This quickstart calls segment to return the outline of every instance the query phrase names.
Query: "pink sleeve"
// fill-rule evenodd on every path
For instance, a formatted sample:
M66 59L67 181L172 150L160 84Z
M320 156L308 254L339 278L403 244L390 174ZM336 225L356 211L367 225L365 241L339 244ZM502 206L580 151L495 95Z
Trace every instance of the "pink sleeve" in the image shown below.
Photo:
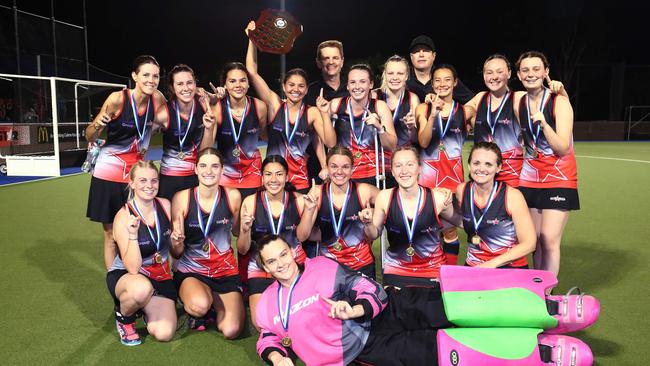
M272 364L268 358L269 354L276 351L288 358L287 350L281 345L281 337L276 334L273 330L272 316L269 312L269 304L277 300L277 298L273 296L277 293L273 291L267 291L261 297L257 307L256 321L261 330L256 346L258 355L267 363Z

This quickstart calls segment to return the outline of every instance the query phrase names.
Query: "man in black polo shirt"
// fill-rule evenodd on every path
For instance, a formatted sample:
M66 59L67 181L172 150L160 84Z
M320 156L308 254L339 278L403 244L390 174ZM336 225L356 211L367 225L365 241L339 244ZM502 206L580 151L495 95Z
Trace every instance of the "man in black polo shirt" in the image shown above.
M321 73L321 79L310 83L306 99L307 104L312 105L316 105L316 99L320 93L320 89L323 88L323 96L326 100L330 100L336 97L347 97L349 94L346 87L346 83L341 81L341 72L344 62L343 44L339 41L333 40L329 40L320 43L317 49L316 59L316 63Z
M432 93L432 71L434 68L434 62L436 57L435 46L431 38L425 35L420 35L412 40L409 49L411 63L413 67L409 78L406 83L409 90L418 95L420 101L424 101L426 94ZM469 101L475 94L462 83L460 79L456 79L459 81L453 91L453 98L464 104Z

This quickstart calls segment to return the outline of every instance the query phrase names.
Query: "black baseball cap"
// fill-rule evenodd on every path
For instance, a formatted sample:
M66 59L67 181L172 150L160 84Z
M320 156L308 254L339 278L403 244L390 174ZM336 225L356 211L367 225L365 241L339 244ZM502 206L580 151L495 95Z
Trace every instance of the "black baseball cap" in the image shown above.
M435 51L435 46L432 39L429 37L425 35L422 35L415 37L412 41L409 48L409 53L413 52L412 51L416 46L423 45L429 48L433 51Z

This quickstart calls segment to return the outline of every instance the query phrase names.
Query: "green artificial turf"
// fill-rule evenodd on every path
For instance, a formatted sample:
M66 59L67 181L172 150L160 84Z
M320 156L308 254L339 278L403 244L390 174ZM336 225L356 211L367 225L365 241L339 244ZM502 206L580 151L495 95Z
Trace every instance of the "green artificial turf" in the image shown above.
M0 361L3 365L24 364L154 364L158 363L243 365L260 364L255 351L256 333L246 330L240 340L226 341L213 328L199 334L182 328L170 343L159 343L147 336L141 346L128 348L119 344L112 313L112 301L106 289L100 225L86 220L85 213L89 175L78 175L70 177L0 188L0 228L0 308L2 312L0 319ZM647 315L649 298L650 232L648 209L650 202L650 163L596 159L589 156L650 161L650 143L576 143L581 210L571 214L563 239L560 283L556 292L561 293L576 285L599 298L602 306L600 320L589 329L576 334L592 347L597 365L644 365L650 361L646 335L650 326Z

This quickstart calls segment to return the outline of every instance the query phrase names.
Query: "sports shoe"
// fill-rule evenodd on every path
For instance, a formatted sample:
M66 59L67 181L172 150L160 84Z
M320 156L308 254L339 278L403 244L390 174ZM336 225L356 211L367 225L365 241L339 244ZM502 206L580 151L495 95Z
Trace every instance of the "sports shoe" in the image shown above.
M210 309L205 316L205 325L207 326L212 324L216 324L217 320L217 315L215 310L214 307L210 307Z
M579 288L573 287L563 296L550 295L546 297L546 301L549 314L558 320L557 327L544 331L548 334L562 334L574 332L588 327L594 323L599 317L600 307L599 301L594 297L583 294ZM572 294L576 289L578 294L573 296Z
M190 329L197 331L205 331L206 329L206 322L205 317L201 317L197 318L190 316L189 315L188 321L188 325Z
M550 335L543 333L538 336L540 356L544 364L560 366L591 366L593 363L593 355L587 344L576 338L568 336L558 335Z
M135 346L141 344L141 339L135 328L135 323L122 323L116 320L116 327L122 344L128 346Z

